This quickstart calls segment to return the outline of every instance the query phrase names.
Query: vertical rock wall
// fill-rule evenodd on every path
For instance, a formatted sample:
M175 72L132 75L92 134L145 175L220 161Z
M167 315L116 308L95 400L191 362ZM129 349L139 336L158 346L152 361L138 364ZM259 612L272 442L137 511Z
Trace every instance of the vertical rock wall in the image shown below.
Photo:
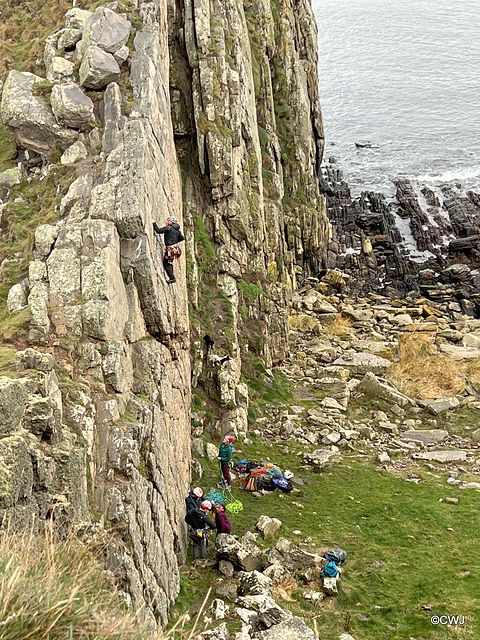
M169 0L172 114L178 153L182 168L185 215L190 234L188 248L190 296L196 313L192 325L197 339L206 330L213 332L219 353L228 353L237 364L230 363L225 374L236 394L225 394L221 376L212 394L223 408L221 419L222 430L246 431L246 414L241 410L244 390L238 387L242 369L250 356L260 357L267 366L282 360L288 349L287 300L298 279L317 272L325 264L325 249L328 232L324 198L319 192L318 177L323 148L323 128L318 96L317 31L309 1L259 0ZM198 339L194 363L200 377L202 349ZM213 286L222 292L216 300L208 296Z
M140 2L139 13L144 26L136 32L130 67L133 106L128 113L120 86L111 82L102 97L103 131L101 155L83 164L81 175L71 185L59 207L59 221L36 229L35 258L30 264L27 291L31 317L28 341L35 347L19 354L17 366L23 372L18 380L0 379L0 406L14 416L5 429L0 460L0 510L11 515L19 529L31 523L40 528L46 519L53 518L58 526L76 524L90 531L93 519L112 536L106 563L134 602L155 623L166 624L168 610L180 590L178 564L185 556L184 500L190 480L190 342L184 258L176 263L177 283L175 290L167 285L162 263L164 246L154 237L152 221L162 224L169 215L175 215L183 226L180 177L170 116L169 65L165 1ZM76 50L88 52L90 27L96 21L111 20L113 38L118 27L126 31L120 44L128 38L129 27L124 18L101 10L95 14L78 13L87 22ZM93 29L100 40L106 32ZM53 364L60 375L60 390Z

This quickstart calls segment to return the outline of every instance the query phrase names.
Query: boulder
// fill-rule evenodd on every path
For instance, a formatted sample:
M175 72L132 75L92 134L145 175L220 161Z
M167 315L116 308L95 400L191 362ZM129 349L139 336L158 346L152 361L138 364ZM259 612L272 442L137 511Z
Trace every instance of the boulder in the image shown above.
M277 585L285 581L290 577L290 573L288 569L284 566L278 561L275 561L263 571L263 574L268 577L272 580L273 584Z
M218 627L202 632L195 636L196 640L229 640L231 636L230 635L228 630L227 623L223 622Z
M0 200L4 200L7 196L11 188L15 185L19 184L22 179L22 169L18 166L6 170L0 173Z
M242 540L237 540L232 536L228 534L219 534L216 539L215 546L217 553L222 559L226 559L248 572L261 568L261 562L262 552L255 544Z
M118 80L120 75L120 68L112 55L95 46L88 48L83 57L80 69L80 85L93 89L103 89L109 84Z
M441 442L448 436L448 432L444 430L440 429L433 429L431 430L410 430L403 433L401 437L403 439L420 442L424 444L429 444Z
M7 300L7 306L9 313L13 313L20 310L25 309L28 305L28 292L27 288L23 282L13 285L9 290Z
M0 377L0 434L6 434L19 428L22 419L25 411L25 406L27 395L24 385L20 382L6 377Z
M234 574L234 567L232 563L226 560L220 560L219 563L219 570L221 574L228 578L232 578Z
M82 37L82 30L77 28L64 28L59 32L57 44L57 49L63 50L69 49L73 49L77 43Z
M49 256L52 250L58 235L58 228L56 225L48 224L42 224L35 229L35 251L43 257Z
M475 348L476 349L480 349L480 334L474 333L468 333L462 336L462 346L467 347ZM1 173L0 176L1 178Z
M63 126L79 129L86 124L95 121L94 112L94 105L91 99L74 83L67 83L63 84L58 84L53 87L50 99L53 112L59 124Z
M312 452L307 452L304 454L303 463L313 465L317 469L322 469L340 460L340 456L339 452L334 452L330 450L323 449L319 449Z
M72 81L74 77L75 67L71 61L59 56L54 56L47 65L47 79L51 82L58 83Z
M72 8L66 12L66 28L70 28L74 29L83 30L83 29L88 18L92 15L92 11L83 10L79 8Z
M432 400L428 399L418 401L418 404L423 407L428 409L432 414L437 415L441 413L458 407L460 403L459 399L456 397L449 397L447 398L440 398Z
M412 454L413 458L444 463L452 462L465 461L467 455L467 451L461 450L448 450L444 451L433 451L421 453L416 453Z
M274 551L268 555L267 563L272 564L277 563L288 569L291 573L295 574L299 571L304 571L311 568L314 569L324 566L327 562L324 558L318 555L309 553L294 544L289 540L285 538L280 538L277 543Z
M216 460L218 456L219 450L218 446L217 446L212 443L206 443L206 450L207 456L210 461Z
M328 595L333 596L338 596L337 577L323 577L323 583L322 588L324 592Z
M217 621L223 619L228 615L230 607L221 599L217 598L211 603L210 607L210 611L214 620Z
M129 37L131 29L131 24L124 15L120 15L108 8L98 7L95 12L86 19L84 27L82 44L84 48L95 46L107 52L112 54L120 50L126 43Z
M0 439L0 509L7 509L12 507L20 500L24 500L31 496L33 483L33 474L32 459L29 450L28 435L23 432Z
M271 627L270 629L259 632L254 636L255 640L317 640L317 637L313 631L306 624L301 618L295 616L285 620L278 624Z
M476 359L480 357L480 349L472 347L465 347L449 344L443 344L439 346L440 351L445 354L452 359L458 361Z
M371 371L366 373L364 377L356 388L356 391L369 395L379 397L393 404L397 404L403 407L414 404L414 402L409 398L400 393L394 388L387 384L382 382Z
M274 601L272 597L265 595L247 595L237 599L236 605L240 607L256 613L254 620L255 627L260 630L269 628L291 617L291 613L284 610Z
M83 142L78 141L65 150L60 159L60 163L63 165L70 165L75 163L88 157L88 151L86 147Z
M276 518L271 518L265 515L261 515L259 519L256 524L256 528L261 532L264 538L268 536L273 535L278 531L282 524L280 520Z
M23 351L17 351L15 358L15 366L17 371L21 371L27 369L33 369L44 372L47 372L52 370L54 366L54 359L52 354L48 353L44 353L32 348L28 348Z
M240 596L251 595L272 595L273 584L272 579L265 575L265 574L255 570L251 572L246 572L242 571L237 574L238 586L238 592Z
M352 373L359 374L365 374L369 372L376 373L385 373L392 363L384 358L368 353L358 352L360 353L349 354L342 355L333 362L333 365L343 367L349 369Z
M41 155L45 155L59 148L64 148L73 142L77 136L76 132L60 126L57 122L51 110L42 97L33 95L35 83L43 82L42 78L31 73L13 70L9 73L2 92L1 115L4 124L13 128L21 145Z

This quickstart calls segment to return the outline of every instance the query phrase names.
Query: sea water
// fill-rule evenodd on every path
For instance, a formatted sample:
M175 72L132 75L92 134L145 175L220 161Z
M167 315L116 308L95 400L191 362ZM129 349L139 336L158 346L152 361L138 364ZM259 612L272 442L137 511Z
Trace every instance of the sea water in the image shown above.
M427 184L458 180L465 187L480 190L480 0L313 0L319 35L319 87L326 134L325 158L335 157L355 193L367 189L380 190L388 194L393 191L392 179L403 175ZM366 141L378 147L358 149L354 143Z

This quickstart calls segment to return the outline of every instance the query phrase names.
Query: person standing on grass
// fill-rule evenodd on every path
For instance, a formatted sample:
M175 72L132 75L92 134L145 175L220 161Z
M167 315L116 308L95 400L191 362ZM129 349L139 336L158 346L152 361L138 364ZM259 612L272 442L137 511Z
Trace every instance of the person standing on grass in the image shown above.
M217 458L220 462L223 477L230 491L231 485L232 482L230 474L230 462L232 458L233 454L233 445L234 437L230 435L227 435L220 446L219 451Z
M218 534L224 533L229 534L231 533L231 524L227 516L226 511L224 506L219 504L215 508L215 518L217 533Z

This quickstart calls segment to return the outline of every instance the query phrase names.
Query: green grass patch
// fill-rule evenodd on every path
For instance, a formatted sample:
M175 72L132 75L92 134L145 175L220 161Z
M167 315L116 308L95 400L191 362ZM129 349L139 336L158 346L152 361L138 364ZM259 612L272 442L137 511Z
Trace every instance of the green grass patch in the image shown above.
M475 542L478 525L477 493L460 491L445 484L444 479L430 474L421 467L418 472L425 480L418 485L381 470L354 455L344 455L341 463L318 474L302 469L301 457L295 454L310 448L295 442L288 442L289 453L281 453L281 443L271 444L254 439L253 445L235 444L234 460L242 458L270 461L290 470L305 483L293 494L270 493L259 499L238 489L238 481L234 482L234 496L242 501L245 510L231 516L232 532L239 535L254 529L258 517L263 514L280 518L283 524L279 534L294 540L311 540L307 549L312 550L338 546L347 550L348 558L338 597L313 606L302 597L307 587L301 586L293 593L294 603L281 602L281 606L288 608L311 624L315 616L322 640L338 640L339 635L348 630L354 637L375 640L405 639L440 640L459 637L480 638L480 605L476 596L480 587L480 550ZM466 625L458 628L431 625L429 618L433 615L457 614L466 616ZM218 471L216 464L203 459L205 469L203 486L206 490L217 481ZM210 575L194 598L200 603L211 579ZM459 497L459 505L439 503L439 498ZM272 548L277 536L260 544ZM294 530L301 530L302 536L293 535Z

